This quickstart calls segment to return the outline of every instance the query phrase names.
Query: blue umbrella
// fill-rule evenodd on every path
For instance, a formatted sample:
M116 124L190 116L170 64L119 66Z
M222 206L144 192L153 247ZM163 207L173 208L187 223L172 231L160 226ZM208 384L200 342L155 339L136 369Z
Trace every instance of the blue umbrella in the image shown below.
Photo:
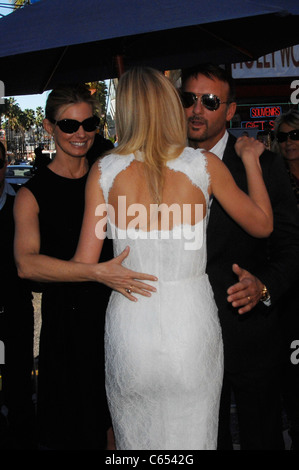
M62 82L101 80L118 76L123 69L138 64L149 65L163 70L179 68L206 61L225 64L253 59L278 49L299 43L298 0L263 0L259 3L252 0L95 0L40 0L0 19L0 80L4 81L6 95L13 95L43 92Z

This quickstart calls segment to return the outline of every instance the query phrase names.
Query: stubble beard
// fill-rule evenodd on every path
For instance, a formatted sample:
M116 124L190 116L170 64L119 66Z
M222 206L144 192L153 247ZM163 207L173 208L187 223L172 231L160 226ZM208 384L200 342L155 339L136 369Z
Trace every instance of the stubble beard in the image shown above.
M190 118L188 120L188 137L189 145L194 148L199 148L203 147L199 143L205 142L208 138L208 126L206 121L202 119L198 119ZM192 130L193 125L192 124L193 122L197 123L204 124L205 127L201 128L201 130L200 131L194 130Z

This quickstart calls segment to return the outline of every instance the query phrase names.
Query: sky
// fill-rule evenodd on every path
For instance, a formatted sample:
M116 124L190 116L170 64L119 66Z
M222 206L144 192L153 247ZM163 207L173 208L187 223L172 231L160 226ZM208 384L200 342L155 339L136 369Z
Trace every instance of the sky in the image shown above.
M16 101L19 105L22 110L29 109L37 110L35 109L40 106L44 108L47 98L49 91L47 91L42 94L34 95L16 96L14 97ZM13 10L13 3L8 0L0 0L0 16L10 14ZM12 8L5 8L4 5L11 7Z
M15 96L14 97L16 101L19 105L22 110L29 109L37 110L35 109L40 106L44 109L46 103L47 97L50 92L50 89L42 94L36 95Z

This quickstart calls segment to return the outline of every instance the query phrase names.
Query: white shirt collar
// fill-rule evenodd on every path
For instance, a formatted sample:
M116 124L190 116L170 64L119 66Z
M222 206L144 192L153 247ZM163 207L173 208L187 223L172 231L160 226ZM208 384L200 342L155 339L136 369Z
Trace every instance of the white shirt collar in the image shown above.
M218 141L214 147L209 150L209 151L217 156L222 160L224 152L227 142L229 135L228 131L226 130L222 138Z
M15 191L11 185L5 180L4 181L4 186L2 194L0 198L0 211L3 208L6 201L7 194L10 195L15 196Z

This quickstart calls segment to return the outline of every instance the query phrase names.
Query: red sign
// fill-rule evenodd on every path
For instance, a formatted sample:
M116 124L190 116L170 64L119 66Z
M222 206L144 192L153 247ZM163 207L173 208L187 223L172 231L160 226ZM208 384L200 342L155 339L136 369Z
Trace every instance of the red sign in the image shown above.
M242 121L241 123L241 127L244 128L257 128L261 130L268 130L270 125L270 127L271 131L274 127L275 121L263 120L259 120L261 121Z
M279 106L260 106L256 107L251 107L250 110L250 117L253 118L271 118L279 116L282 112L282 108Z

